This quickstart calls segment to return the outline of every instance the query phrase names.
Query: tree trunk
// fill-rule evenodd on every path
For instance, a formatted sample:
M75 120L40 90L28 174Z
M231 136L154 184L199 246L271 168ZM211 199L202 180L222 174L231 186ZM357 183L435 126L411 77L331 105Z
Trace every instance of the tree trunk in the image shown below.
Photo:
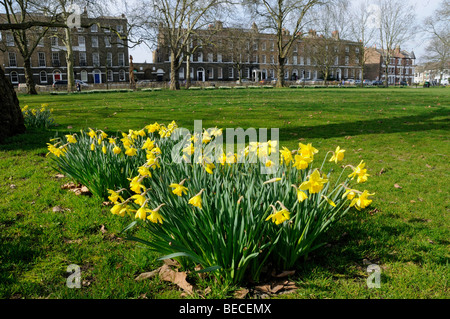
M276 86L277 88L281 88L284 87L284 58L279 58L279 60L277 70L277 79Z
M186 80L185 89L189 89L189 88L191 84L190 67L190 55L187 55L186 58L186 74L185 76Z
M171 66L170 79L170 90L179 90L180 88L180 87L177 74L179 69L176 64L178 64L178 61L175 61L175 56L172 52L171 57L171 63L170 68Z
M36 85L33 78L33 73L31 67L31 62L29 57L25 59L24 60L24 66L25 76L27 87L27 93L31 95L36 95L37 93L36 89Z
M68 80L67 88L68 92L73 92L75 88L74 70L73 57L73 52L71 34L69 28L65 28L65 40L66 52L67 74L67 82Z
M6 137L12 136L18 134L24 133L26 129L24 123L24 119L20 108L18 99L13 87L9 80L5 77L3 69L0 66L0 143L2 143Z

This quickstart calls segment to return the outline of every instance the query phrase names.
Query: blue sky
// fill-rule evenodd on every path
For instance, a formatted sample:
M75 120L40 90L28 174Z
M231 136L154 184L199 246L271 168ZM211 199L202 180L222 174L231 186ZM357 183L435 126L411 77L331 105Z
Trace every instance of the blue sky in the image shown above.
M417 22L423 21L423 19L431 15L439 6L442 0L405 0L410 4L415 6L416 14L417 18ZM404 44L401 48L410 51L414 51L418 59L417 62L420 62L420 57L425 54L426 40L424 34L417 33L414 39ZM130 54L133 55L134 62L152 62L151 52L146 46L142 45L130 50ZM356 3L360 0L352 0L352 2Z

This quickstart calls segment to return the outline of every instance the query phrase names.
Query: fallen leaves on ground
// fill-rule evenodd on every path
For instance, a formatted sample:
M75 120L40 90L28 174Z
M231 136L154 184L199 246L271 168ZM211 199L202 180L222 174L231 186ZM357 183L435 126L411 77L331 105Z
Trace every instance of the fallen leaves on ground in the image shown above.
M83 185L79 184L76 184L72 182L68 183L67 183L61 186L62 189L68 189L68 190L73 192L77 195L90 195L91 193L87 187Z

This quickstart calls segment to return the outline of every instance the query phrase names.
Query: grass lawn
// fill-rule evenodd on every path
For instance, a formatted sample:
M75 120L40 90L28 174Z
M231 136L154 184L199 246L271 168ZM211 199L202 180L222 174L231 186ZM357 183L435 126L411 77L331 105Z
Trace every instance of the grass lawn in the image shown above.
M242 128L280 128L280 145L295 149L299 142L310 143L320 150L316 157L321 161L327 152L339 146L346 150L344 164L357 164L364 159L370 176L364 188L376 193L372 205L363 212L352 211L327 234L328 245L316 251L299 264L292 278L299 288L295 293L275 297L282 298L449 298L448 275L450 225L449 221L450 89L394 89L287 89L171 91L61 95L19 96L20 105L39 106L44 102L54 109L54 117L58 126L44 131L30 130L25 134L11 138L0 149L0 290L0 298L179 298L182 291L156 277L145 281L134 281L140 273L150 271L162 265L155 255L142 248L138 244L121 239L119 232L129 221L111 214L99 198L75 195L60 187L69 180L57 178L48 158L46 144L51 138L90 127L116 134L118 130L138 129L156 121L167 124L174 119L180 126L193 129L194 120L203 120L203 127ZM81 265L82 289L66 288L67 266L71 264ZM366 282L369 263L381 266L381 288L368 289ZM199 285L212 288L205 298L225 298L233 296L233 287L226 288L207 282Z

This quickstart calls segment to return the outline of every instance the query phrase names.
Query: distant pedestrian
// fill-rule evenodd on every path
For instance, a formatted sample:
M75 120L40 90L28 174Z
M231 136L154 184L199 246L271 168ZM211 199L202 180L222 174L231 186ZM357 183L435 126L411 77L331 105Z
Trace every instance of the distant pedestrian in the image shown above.
M81 92L81 86L80 82L77 82L76 87L77 91L80 92Z

